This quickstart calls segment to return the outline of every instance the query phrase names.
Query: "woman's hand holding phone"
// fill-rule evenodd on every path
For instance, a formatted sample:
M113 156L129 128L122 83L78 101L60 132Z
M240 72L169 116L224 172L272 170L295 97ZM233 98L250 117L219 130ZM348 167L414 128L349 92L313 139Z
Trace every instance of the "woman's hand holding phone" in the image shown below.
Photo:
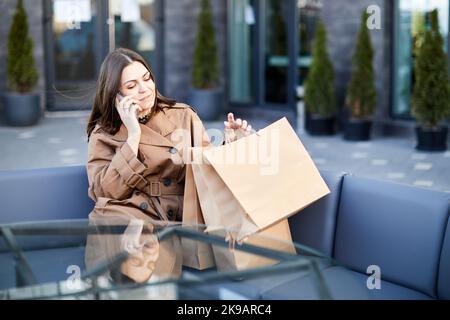
M142 110L138 103L140 102L131 96L122 97L120 94L117 94L116 99L116 107L118 111L120 117L128 132L128 137L127 141L130 146L135 154L137 155L139 142L140 141L141 131L140 125L138 121L138 113Z

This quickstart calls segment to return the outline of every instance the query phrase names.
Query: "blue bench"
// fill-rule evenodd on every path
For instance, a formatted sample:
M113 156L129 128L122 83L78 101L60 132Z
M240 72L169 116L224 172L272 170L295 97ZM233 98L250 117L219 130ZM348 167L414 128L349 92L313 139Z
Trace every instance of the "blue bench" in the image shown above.
M88 197L87 192L88 185L85 166L67 166L69 167L16 171L4 171L0 173L0 224L13 224L17 226L38 225L52 226L70 220L72 225L87 225L87 218L94 205L93 201ZM78 236L18 236L17 240L34 272L39 283L67 279L73 271L68 270L69 266L78 266L84 271L84 258L85 238ZM16 279L14 258L2 236L0 242L0 289L12 287L16 285Z
M322 175L331 190L330 194L289 219L294 241L310 246L339 261L344 267L325 263L320 266L333 298L340 299L450 299L450 193L440 192L334 172L322 171ZM87 225L86 219L94 204L87 196L87 180L84 166L4 172L0 172L0 199L1 203L0 224L26 224L32 221L44 224L56 224L69 219L78 224ZM57 236L37 238L23 235L18 237L18 241L31 265L39 282L68 279L68 268L71 264L84 268L84 238L77 236ZM308 272L277 276L275 280L248 280L226 284L229 290L238 289L250 299L318 299L317 291ZM0 289L15 286L14 258L0 238ZM373 265L378 266L381 273L381 289L367 289L367 268ZM216 290L212 285L205 285L203 289Z

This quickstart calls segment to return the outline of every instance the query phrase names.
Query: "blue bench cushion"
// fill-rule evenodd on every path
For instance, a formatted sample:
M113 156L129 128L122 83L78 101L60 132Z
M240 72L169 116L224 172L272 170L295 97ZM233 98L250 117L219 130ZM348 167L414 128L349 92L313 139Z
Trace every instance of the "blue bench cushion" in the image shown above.
M344 176L335 240L335 258L344 265L364 274L370 265L380 266L382 279L422 292L432 297L436 297L437 272L441 248L448 215L448 207L450 194L392 183L352 176Z
M0 224L28 221L87 218L94 205L93 201L88 197L88 183L85 166L68 166L70 167L53 168L13 171L3 171L0 175L0 193L1 197Z
M424 300L430 299L430 297L422 293L385 281L381 281L380 289L367 289L367 283L368 275L357 272L338 266L333 266L322 271L325 282L330 292L332 299L341 300L374 300L378 299L385 300L395 299ZM313 281L311 275L306 275L275 287L262 293L262 299L269 300L314 300L319 299L317 287Z
M346 173L338 173L322 170L321 174L330 190L330 194L322 198L289 218L289 222L292 236L295 242L311 247L323 253L328 256L332 256L333 252L334 236L336 224L336 220L343 177Z
M283 273L261 274L256 276L232 280L223 280L202 285L189 285L189 287L182 291L184 295L180 298L185 299L249 299L254 300L261 299L262 292L266 291L278 286L289 282L301 276L309 273L311 271L301 271L293 270L291 271L284 271ZM330 267L331 263L328 259L320 258L316 258L317 263L320 270ZM194 277L205 271L194 270L189 268L184 268L189 274L188 276Z
M202 284L190 285L185 288L181 288L181 294L180 298L185 300L222 299L248 299L255 300L260 299L262 290L276 286L276 285L288 282L298 277L298 272L293 273L259 276L258 278L248 279L242 279L211 281L207 284ZM187 273L187 277L191 277L193 276Z

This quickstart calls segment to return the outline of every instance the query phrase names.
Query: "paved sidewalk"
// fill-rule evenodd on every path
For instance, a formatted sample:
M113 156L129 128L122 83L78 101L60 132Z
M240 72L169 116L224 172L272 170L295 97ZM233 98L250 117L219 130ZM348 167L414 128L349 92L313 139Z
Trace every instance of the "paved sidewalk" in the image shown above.
M414 147L415 143L414 137L405 138L375 137L369 142L348 142L343 140L339 134L331 137L312 137L305 133L299 133L300 138L319 169L326 169L338 171L343 171L363 176L386 180L450 192L450 151L442 153L423 153L415 151ZM0 159L0 170L24 169L85 164L87 157L87 147L85 129L88 116L88 112L62 112L60 113L47 113L38 126L19 128L7 127L0 122L0 144L2 152ZM222 130L223 122L204 122L207 129L216 128ZM261 121L249 119L253 127L257 129L263 128L267 123Z

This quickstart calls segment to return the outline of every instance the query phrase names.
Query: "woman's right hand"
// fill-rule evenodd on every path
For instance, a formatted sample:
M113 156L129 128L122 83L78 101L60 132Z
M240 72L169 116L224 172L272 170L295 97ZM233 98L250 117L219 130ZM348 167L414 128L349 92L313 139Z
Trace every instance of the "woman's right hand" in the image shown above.
M134 154L137 155L138 153L139 141L140 143L141 130L138 119L138 113L142 110L138 103L139 101L131 96L127 96L119 100L119 94L116 97L116 107L118 111L120 117L128 132L127 142L131 148Z
M138 113L142 110L138 103L140 102L131 96L127 96L121 99L120 99L118 95L116 97L116 107L118 111L120 117L128 132L128 136L139 137L140 139L141 129L138 120Z

